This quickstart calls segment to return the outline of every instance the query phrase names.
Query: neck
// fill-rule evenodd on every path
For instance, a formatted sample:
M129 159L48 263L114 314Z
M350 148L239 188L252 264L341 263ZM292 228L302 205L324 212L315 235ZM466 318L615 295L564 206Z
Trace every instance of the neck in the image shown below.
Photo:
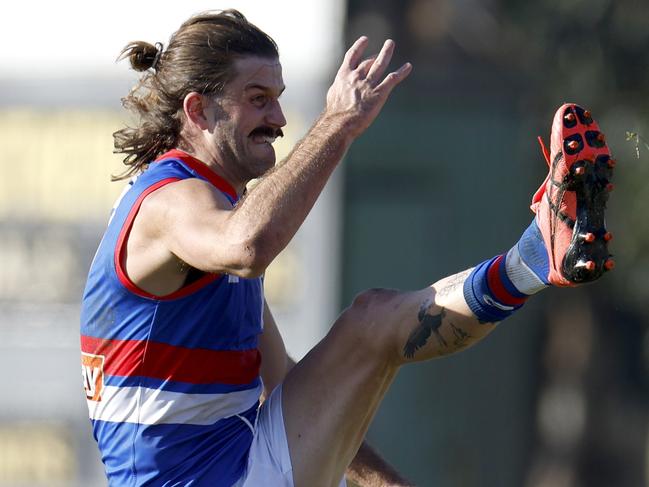
M249 180L244 179L235 174L221 163L221 159L208 151L199 149L182 148L181 150L194 157L210 168L211 170L224 179L235 189L238 197L241 197Z

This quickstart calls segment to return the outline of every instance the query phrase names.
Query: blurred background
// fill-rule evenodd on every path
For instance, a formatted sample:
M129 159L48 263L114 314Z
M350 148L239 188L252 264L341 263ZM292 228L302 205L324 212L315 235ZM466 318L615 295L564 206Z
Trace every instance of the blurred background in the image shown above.
M130 121L119 102L138 78L115 60L122 47L131 40L163 41L191 14L213 8L238 8L279 43L287 89L283 102L289 125L276 150L284 156L322 109L325 93L346 46L362 34L369 35L374 52L388 36L397 42L394 66L410 60L415 71L395 92L378 120L353 146L301 231L267 272L267 295L292 355L299 359L326 331L341 309L365 288L382 286L415 289L509 249L530 221L529 201L547 172L535 136L547 137L555 109L565 101L575 101L593 110L619 163L608 217L617 269L597 284L577 289L544 291L475 348L447 358L405 368L389 392L367 437L398 469L420 486L557 487L649 486L649 311L649 223L643 207L649 202L649 3L636 0L317 0L268 3L234 0L226 4L192 0L164 6L152 1L92 3L70 0L55 3L32 0L6 7L0 41L0 321L0 486L106 486L87 416L78 361L79 303L90 261L122 183L110 183L110 175L120 173L120 158L112 153L112 133Z

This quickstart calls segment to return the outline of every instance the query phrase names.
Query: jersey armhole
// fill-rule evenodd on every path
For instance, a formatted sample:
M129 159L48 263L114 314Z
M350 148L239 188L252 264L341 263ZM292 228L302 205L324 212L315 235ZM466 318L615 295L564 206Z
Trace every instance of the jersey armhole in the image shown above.
M145 298L159 301L176 299L188 296L221 277L221 275L208 273L199 279L187 285L183 285L177 290L169 294L160 296L150 293L138 287L128 276L126 269L126 247L133 223L145 198L153 192L170 183L181 180L181 178L176 178L172 177L161 180L153 184L144 190L133 204L123 224L117 239L114 254L114 262L115 270L118 280L127 290L136 295Z

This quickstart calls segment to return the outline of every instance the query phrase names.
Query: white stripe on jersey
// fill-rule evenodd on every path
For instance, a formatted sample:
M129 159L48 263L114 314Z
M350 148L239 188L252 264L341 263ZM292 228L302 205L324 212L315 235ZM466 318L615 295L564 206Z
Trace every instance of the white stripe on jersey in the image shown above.
M145 424L172 424L211 425L217 421L246 411L255 404L262 392L262 384L253 389L220 394L189 394L142 387L125 387L105 386L101 393L101 401L87 401L91 419L106 421Z
M125 186L120 194L116 200L111 210L108 224L111 222L117 208L127 193L131 188L134 184L139 176L139 174L132 177Z

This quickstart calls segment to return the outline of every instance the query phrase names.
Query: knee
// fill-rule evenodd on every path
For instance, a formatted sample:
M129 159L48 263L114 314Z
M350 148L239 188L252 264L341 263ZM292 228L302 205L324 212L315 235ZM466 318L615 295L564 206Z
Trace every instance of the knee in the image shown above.
M368 289L356 295L350 307L351 310L357 311L366 312L384 304L389 300L400 294L399 290L382 288L371 288L373 289Z
M345 335L350 344L374 355L380 355L391 354L394 349L394 342L397 338L395 320L402 294L399 290L375 288L364 291L356 296L351 304L343 313L338 321L337 325Z

